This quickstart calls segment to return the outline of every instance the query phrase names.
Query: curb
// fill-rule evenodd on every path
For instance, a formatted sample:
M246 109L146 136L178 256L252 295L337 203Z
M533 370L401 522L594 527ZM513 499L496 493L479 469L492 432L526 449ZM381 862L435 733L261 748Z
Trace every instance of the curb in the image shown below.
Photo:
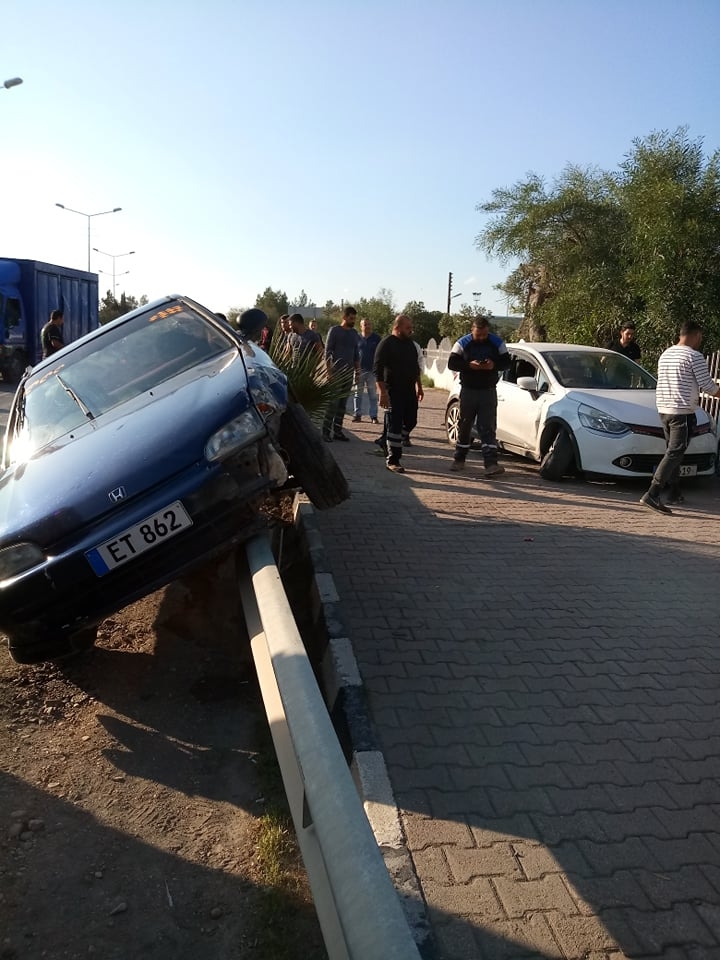
M412 934L423 960L432 960L434 952L424 898L405 839L386 765L370 720L366 692L355 657L351 641L342 619L340 598L330 571L321 536L315 521L314 509L309 502L297 501L295 511L295 528L312 572L310 597L313 625L317 634L327 640L315 667L325 700L369 821L392 881L398 893Z

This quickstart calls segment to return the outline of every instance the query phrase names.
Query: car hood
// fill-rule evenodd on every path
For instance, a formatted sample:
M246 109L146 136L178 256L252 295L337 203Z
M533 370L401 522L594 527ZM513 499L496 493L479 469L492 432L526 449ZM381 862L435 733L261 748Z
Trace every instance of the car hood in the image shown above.
M126 502L204 459L204 447L211 434L251 405L244 369L239 355L232 361L206 366L200 377L197 370L184 374L82 426L37 452L29 461L11 466L0 477L0 546L25 538L42 544L53 543L67 531L85 525L113 508L109 493L122 485L126 493Z
M597 390L587 391L571 389L566 392L566 400L595 407L625 423L645 426L658 427L662 424L656 408L656 397L655 390L640 390L636 389L618 390ZM704 410L698 408L697 417L699 425L708 422L709 418Z

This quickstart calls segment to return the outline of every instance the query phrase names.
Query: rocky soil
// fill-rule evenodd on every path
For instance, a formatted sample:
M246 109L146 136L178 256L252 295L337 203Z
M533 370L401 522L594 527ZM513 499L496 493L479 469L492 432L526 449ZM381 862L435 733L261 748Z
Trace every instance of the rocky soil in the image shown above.
M322 942L302 870L284 889L269 891L258 866L257 842L267 801L263 774L271 749L233 579L234 561L226 560L121 611L101 624L97 649L88 659L73 664L26 667L12 663L3 644L0 653L0 958L71 960L92 957L114 960L217 960L324 957Z

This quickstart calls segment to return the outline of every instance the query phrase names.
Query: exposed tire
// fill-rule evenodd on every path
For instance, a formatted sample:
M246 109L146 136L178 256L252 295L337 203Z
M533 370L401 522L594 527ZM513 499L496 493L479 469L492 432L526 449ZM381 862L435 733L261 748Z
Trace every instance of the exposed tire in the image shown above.
M336 506L351 497L346 478L323 440L320 432L310 419L302 405L295 403L290 403L282 416L279 433L279 442L288 456L290 470L314 506L321 510Z
M715 463L715 475L720 477L720 440L718 446Z
M575 455L572 441L566 429L560 428L554 438L547 452L541 462L539 471L542 478L556 482L576 470Z
M460 414L460 408L458 400L453 400L446 409L445 422L448 441L453 447L457 442Z

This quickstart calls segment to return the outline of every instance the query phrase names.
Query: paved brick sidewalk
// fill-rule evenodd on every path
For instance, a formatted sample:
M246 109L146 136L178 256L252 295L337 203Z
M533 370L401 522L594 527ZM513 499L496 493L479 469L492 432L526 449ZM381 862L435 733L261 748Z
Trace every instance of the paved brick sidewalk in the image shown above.
M317 516L402 817L402 822L429 911L440 958L552 957L618 960L622 957L720 958L720 698L718 558L720 486L714 478L686 484L687 504L670 517L657 516L636 503L645 484L546 484L531 464L505 458L506 475L490 482L471 469L464 475L451 474L442 421L446 393L429 390L402 477L388 472L371 441L379 430L366 422L346 425L354 441L332 447L352 486L352 501Z

